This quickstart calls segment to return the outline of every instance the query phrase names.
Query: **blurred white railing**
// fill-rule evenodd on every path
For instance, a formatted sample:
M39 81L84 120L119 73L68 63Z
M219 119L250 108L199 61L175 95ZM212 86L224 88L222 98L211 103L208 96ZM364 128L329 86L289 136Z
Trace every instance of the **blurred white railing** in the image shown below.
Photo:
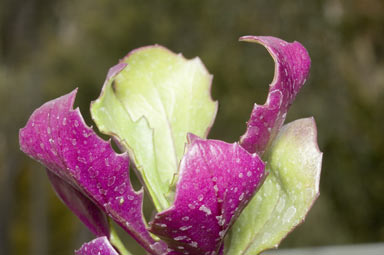
M291 249L281 249L268 251L263 253L263 255L384 255L384 243L376 243L374 244L364 244L354 245L332 246L326 246L309 248Z

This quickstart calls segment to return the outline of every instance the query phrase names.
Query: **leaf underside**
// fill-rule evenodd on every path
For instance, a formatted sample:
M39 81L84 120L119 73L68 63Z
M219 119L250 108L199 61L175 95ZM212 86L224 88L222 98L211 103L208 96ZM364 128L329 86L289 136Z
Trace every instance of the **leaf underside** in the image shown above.
M246 254L251 255L258 254L267 249L276 248L283 238L295 227L303 221L307 213L319 194L319 181L321 168L322 154L318 148L316 139L316 127L313 118L297 120L288 124L283 127L267 152L265 157L267 162L266 170L270 172L263 185L245 209L233 226L229 235L226 241L226 247L229 249L224 253L230 255Z

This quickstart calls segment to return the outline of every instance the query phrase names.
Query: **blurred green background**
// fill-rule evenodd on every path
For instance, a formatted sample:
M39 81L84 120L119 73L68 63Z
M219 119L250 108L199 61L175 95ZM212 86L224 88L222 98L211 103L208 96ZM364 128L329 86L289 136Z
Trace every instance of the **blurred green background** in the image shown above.
M282 243L282 247L297 247L374 242L384 241L384 43L384 0L300 0L294 1L246 0L240 1L218 0L170 0L166 1L124 0L0 0L0 7L0 134L0 253L41 255L52 254L73 254L73 250L93 237L55 196L48 182L42 167L19 151L18 130L23 127L33 110L47 101L79 87L77 104L90 125L89 102L97 98L108 69L131 50L138 47L158 43L183 54L188 58L199 56L214 76L212 93L221 105L210 137L231 142L236 141L243 132L254 102L263 104L273 75L273 61L264 48L257 45L237 42L238 37L245 35L273 35L289 41L298 40L308 49L312 59L311 77L303 88L289 112L287 121L314 115L318 125L319 145L324 154L320 197L309 214L305 223L299 227ZM146 203L147 214L151 207Z

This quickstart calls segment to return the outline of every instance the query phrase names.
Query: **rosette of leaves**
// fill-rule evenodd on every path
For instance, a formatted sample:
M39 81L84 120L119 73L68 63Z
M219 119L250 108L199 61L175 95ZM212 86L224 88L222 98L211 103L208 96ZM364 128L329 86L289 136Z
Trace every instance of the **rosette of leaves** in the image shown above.
M100 131L112 137L123 153L119 154L114 151L109 142L99 138L93 130L86 125L78 109L72 109L77 90L46 103L34 111L25 127L20 130L19 138L22 151L45 166L51 184L59 197L95 235L96 239L83 245L75 254L130 254L108 222L113 220L135 239L150 254L203 254L207 255L222 254L258 254L264 250L276 247L285 236L302 221L319 194L319 180L322 155L317 146L316 127L313 118L302 119L283 125L288 109L308 77L310 66L310 59L304 47L298 42L291 43L272 37L244 36L241 41L255 42L265 46L275 61L275 72L265 105L254 105L245 133L238 142L232 144L217 140L206 139L216 115L218 103L212 100L210 93L212 77L198 58L189 60L158 45L144 47L132 51L108 72L100 97L91 104L91 115ZM129 176L130 167L135 170L158 212L148 224L142 214L143 190L135 191L132 187Z

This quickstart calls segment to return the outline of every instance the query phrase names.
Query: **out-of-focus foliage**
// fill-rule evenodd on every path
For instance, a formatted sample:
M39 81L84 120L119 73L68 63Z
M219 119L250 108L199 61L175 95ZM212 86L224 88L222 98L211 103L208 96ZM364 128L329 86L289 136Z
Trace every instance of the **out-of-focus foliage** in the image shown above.
M273 75L273 62L263 48L236 42L239 36L248 34L277 36L288 41L299 40L308 50L312 59L311 77L290 110L287 121L307 116L315 116L319 130L319 144L324 156L320 198L309 214L306 223L294 231L283 243L285 247L384 241L384 220L382 216L384 209L384 117L384 1L378 0L249 1L212 0L160 1L118 0L114 1L98 0L2 0L0 4L0 104L2 111L0 122L0 249L3 254L71 254L73 248L90 239L89 234L76 218L54 196L40 165L27 158L18 150L17 133L33 110L48 100L69 92L76 86L80 87L77 102L89 123L89 102L97 98L108 69L129 51L140 46L158 43L190 58L198 55L214 75L213 96L220 104L217 120L209 137L233 142L246 130L240 123L247 121L254 102L262 103ZM151 217L151 206L147 203L147 216Z

